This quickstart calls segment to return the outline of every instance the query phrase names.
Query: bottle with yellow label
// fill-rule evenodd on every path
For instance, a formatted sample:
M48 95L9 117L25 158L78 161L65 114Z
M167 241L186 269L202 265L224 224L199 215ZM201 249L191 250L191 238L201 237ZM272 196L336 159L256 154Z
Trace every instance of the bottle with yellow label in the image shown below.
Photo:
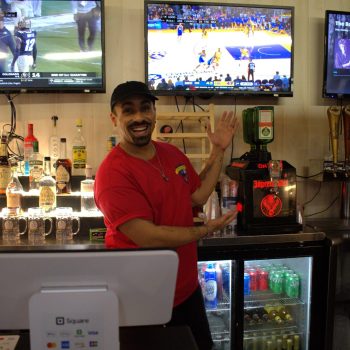
M72 175L85 175L85 169L87 161L86 143L82 133L82 120L77 118L76 123L76 133L72 143Z

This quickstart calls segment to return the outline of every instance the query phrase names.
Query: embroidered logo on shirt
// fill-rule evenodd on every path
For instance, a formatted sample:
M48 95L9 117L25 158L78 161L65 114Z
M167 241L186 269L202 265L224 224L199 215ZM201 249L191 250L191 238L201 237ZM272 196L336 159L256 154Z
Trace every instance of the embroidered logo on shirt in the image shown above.
M186 168L187 167L183 164L177 167L175 171L177 175L178 174L181 175L186 182L188 182L188 176Z

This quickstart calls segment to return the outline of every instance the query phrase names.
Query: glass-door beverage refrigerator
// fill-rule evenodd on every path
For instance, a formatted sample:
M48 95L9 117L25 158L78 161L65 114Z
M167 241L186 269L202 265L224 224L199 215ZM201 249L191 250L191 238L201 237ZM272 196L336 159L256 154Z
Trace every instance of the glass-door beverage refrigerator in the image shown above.
M334 292L334 286L332 282L333 256L332 244L323 233L301 233L280 235L215 238L207 239L201 242L199 248L198 277L203 293L210 327L216 350L242 349L247 350L293 350L330 349L332 330L332 312L331 308Z

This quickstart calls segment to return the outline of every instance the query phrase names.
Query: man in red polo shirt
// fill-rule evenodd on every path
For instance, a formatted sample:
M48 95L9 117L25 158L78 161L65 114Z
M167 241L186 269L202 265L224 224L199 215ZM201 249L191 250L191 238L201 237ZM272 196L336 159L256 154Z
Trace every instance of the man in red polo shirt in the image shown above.
M169 324L174 325L185 324L189 326L200 349L212 349L212 341L198 279L196 242L209 233L222 229L235 218L237 212L229 212L218 219L210 220L203 226L193 226L192 206L204 205L215 187L221 170L225 150L233 138L237 119L225 111L217 123L216 131L212 132L208 123L208 136L213 146L206 168L202 171L201 176L197 175L187 157L176 147L167 143L152 141L151 136L155 126L156 113L155 104L156 98L144 83L131 81L116 86L111 98L111 120L119 129L120 142L107 156L101 164L97 172L95 182L95 199L98 207L102 211L107 229L106 246L115 248L164 247L175 248L179 257L179 265L172 318Z

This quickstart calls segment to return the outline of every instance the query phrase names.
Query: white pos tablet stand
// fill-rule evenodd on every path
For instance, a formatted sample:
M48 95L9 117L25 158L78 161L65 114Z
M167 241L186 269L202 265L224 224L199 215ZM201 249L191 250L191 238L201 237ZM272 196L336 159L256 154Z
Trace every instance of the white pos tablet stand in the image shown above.
M119 349L119 326L137 326L163 324L169 321L171 316L178 264L177 254L170 250L127 250L129 251L21 252L1 252L0 257L0 329L4 330L17 329L30 329L31 349L58 348L62 349L85 348L92 348L96 350L111 350Z

